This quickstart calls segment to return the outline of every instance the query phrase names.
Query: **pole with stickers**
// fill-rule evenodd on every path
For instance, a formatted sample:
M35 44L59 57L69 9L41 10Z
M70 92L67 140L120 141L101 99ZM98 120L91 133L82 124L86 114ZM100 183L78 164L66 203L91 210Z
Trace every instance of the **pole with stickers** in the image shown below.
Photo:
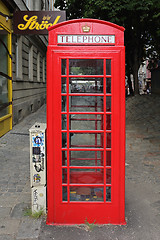
M31 191L31 195L32 213L37 212L41 210L45 213L46 213L46 124L44 123L36 123L29 129L30 135L30 175Z

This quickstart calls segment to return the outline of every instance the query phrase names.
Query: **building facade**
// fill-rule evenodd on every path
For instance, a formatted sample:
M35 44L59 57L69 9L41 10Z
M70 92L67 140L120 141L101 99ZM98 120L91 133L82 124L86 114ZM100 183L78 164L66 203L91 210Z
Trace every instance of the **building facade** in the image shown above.
M0 0L0 136L4 135L7 132L12 129L12 126L16 124L29 114L37 110L42 105L45 103L46 95L46 64L47 36L33 35L23 35L23 36L14 34L13 30L13 15L14 11L45 10L53 10L53 2L46 0L7 0Z

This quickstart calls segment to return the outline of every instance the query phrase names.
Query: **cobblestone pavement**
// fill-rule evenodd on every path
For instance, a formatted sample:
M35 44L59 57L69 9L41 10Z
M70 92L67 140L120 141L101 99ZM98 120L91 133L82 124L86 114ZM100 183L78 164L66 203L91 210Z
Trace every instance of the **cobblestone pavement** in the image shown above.
M14 126L13 130L8 133L0 139L0 162L1 166L0 177L0 240L21 239L25 239L31 237L31 239L37 238L41 221L40 220L36 221L24 216L25 210L31 203L31 195L29 169L29 130L35 122L45 122L46 117L45 112L45 104L36 112L32 114L25 118L22 122L15 126Z
M64 240L74 239L79 240L83 239L88 240L128 240L132 239L139 240L159 240L160 238L160 146L160 96L148 95L143 96L129 97L126 101L126 215L127 225L123 226L115 226L111 225L99 226L95 225L92 231L87 231L86 225L74 226L47 226L44 219L35 220L29 217L24 217L24 213L27 206L30 206L30 193L29 170L29 129L36 121L41 122L45 122L45 105L40 109L26 118L19 124L14 127L13 130L0 139L0 159L1 163L0 186L0 240L11 240L15 239L24 240L47 240L51 239L60 240Z
M142 179L147 182L151 182L155 184L160 184L160 96L148 95L144 95L140 96L136 96L135 98L128 98L126 104L126 162L130 164L126 169L126 177L133 181L140 182Z

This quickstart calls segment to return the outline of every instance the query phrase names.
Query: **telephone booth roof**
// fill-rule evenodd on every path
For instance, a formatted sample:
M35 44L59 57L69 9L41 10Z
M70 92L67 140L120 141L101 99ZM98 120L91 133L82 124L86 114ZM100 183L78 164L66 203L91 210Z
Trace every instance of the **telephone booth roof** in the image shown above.
M87 18L89 19L79 19L71 20L63 22L60 23L48 28L49 34L49 45L58 45L57 42L57 35L60 34L66 34L70 35L74 34L85 35L110 35L115 36L115 40L114 44L110 44L110 45L119 46L123 46L124 44L124 27L119 26L110 22L105 21L96 19L91 19Z

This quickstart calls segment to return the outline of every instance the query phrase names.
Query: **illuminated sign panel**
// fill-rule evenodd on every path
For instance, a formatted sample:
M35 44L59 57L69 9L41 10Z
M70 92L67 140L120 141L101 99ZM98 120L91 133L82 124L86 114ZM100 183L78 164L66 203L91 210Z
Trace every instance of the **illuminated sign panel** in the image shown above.
M114 45L115 43L115 35L58 35L57 39L57 43L60 44L101 44L106 45L104 44L110 45Z

